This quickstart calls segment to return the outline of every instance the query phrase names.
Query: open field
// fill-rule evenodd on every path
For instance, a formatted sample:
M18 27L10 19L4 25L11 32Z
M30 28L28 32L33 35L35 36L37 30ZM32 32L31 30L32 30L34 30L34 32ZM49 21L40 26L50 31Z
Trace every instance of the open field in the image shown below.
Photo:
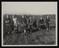
M27 35L26 35L23 33L19 34L21 33L16 34L16 33L5 36L7 37L4 39L5 43L3 44L9 45L13 45L26 44L44 44L42 45L46 44L50 45L48 44L55 44L55 28L54 28L48 32L44 30L38 31L34 33Z
M49 27L51 28L49 30L48 32L46 29L42 29L38 31L31 33L22 33L24 32L20 33L17 33L15 32L11 34L9 34L4 37L3 38L3 44L6 45L38 45L36 44L43 45L52 45L56 44L56 25L56 20L55 15L49 15L50 17L50 22L51 24L49 25L53 27ZM34 19L39 20L40 17L44 17L42 18L46 19L44 18L48 15L38 16L34 16L33 14L34 18ZM19 20L20 22L20 18L19 16ZM53 26L55 26L54 28ZM4 30L3 34L4 32L5 32ZM5 30L5 27L4 28ZM12 30L12 32L13 32L13 31ZM5 35L3 35L3 36L4 36Z

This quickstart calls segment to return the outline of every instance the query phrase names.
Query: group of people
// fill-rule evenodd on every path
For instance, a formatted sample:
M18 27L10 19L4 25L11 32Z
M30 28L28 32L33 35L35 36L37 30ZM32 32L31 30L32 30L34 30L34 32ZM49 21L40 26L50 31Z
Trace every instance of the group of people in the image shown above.
M20 32L24 32L24 33L28 32L32 32L37 31L43 29L47 28L45 29L49 30L49 26L50 18L47 16L45 20L41 17L40 16L40 20L39 20L37 25L37 20L34 20L32 16L21 16L22 20L21 18L21 23L16 16L11 16L11 18L7 15L6 14L6 19L4 19L4 29L5 31L4 32L8 33L7 32L9 33L18 32L16 33ZM20 19L20 18L19 17L19 19Z

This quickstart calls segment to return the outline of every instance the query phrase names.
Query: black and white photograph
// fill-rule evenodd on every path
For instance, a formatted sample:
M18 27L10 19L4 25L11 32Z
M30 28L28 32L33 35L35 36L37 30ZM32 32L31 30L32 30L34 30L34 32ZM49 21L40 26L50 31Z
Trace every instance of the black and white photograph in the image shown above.
M2 33L1 31L2 37L1 36L2 40L2 46L57 46L57 42L58 44L57 39L57 2L2 2Z

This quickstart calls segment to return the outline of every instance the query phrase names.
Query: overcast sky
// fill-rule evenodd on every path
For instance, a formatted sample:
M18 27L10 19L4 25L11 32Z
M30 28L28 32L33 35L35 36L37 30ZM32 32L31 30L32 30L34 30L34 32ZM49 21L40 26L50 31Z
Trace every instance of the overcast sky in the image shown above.
M12 14L56 14L57 10L57 2L2 2L2 13L5 14L5 13Z

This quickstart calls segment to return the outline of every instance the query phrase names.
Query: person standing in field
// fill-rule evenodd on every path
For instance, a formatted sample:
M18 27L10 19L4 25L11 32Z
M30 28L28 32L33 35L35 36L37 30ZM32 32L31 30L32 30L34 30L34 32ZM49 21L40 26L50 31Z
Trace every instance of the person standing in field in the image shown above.
M7 15L6 14L4 21L4 35L9 34L12 32L11 22L11 18Z
M46 20L47 32L49 29L49 25L50 19L47 15Z
M13 16L12 19L13 17L14 27L14 31L17 32L17 17Z
M40 16L39 24L39 28L42 29L45 27L43 26L44 24L44 19L41 17Z

